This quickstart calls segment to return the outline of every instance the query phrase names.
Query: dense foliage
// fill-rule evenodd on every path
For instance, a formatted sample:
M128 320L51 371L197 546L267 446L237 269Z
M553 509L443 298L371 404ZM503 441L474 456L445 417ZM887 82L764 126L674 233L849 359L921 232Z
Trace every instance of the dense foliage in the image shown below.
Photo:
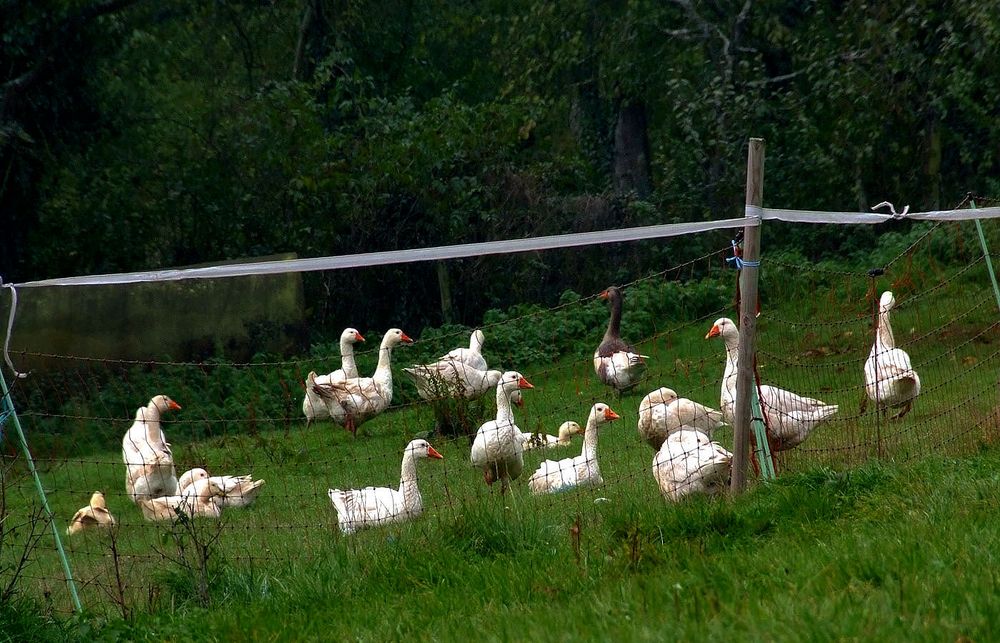
M791 207L863 209L885 198L923 208L954 205L966 191L998 192L998 81L1000 18L990 6L964 0L941 3L794 2L769 0L729 5L692 0L613 2L364 2L360 0L239 1L150 3L139 0L53 0L3 4L4 45L0 50L0 202L5 220L0 273L8 280L172 266L291 251L315 256L731 216L740 212L747 136L768 139L766 203ZM316 327L336 328L359 318L377 329L402 318L418 326L449 321L476 324L486 310L526 299L554 304L566 288L590 294L597 287L585 261L600 261L599 251L510 258L504 265L484 259L306 277ZM799 227L767 240L813 258L852 247L854 237L874 232ZM615 261L634 276L705 250L699 239L669 256L640 244L621 249ZM353 296L389 286L395 298Z

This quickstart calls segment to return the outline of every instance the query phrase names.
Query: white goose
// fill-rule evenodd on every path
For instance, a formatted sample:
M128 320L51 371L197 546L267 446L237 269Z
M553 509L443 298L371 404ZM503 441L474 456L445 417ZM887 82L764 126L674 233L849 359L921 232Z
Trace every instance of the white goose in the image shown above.
M481 330L477 329L471 333L469 348L457 348L440 357L438 361L456 361L464 363L471 367L480 371L488 371L487 363L482 354L482 350L484 343L484 335Z
M166 440L161 428L161 415L166 412L181 409L180 405L164 394L152 397L147 406L138 408L133 424L122 439L122 455L126 468L126 490L128 497L134 501L144 498L174 495L177 491L177 480L170 445Z
M261 488L265 483L264 479L254 480L251 475L235 476L210 476L204 468L193 468L181 475L178 481L179 494L183 495L192 484L199 480L211 480L224 492L219 501L222 508L237 507L245 507L253 503Z
M617 287L612 286L602 292L600 298L609 300L611 305L611 315L607 329L601 342L594 354L593 360L595 371L601 381L619 392L627 390L637 385L646 370L645 360L649 357L637 353L635 348L621 339L620 334L623 295Z
M411 344L413 340L400 329L392 328L387 331L381 342L378 363L373 376L369 378L351 378L343 381L324 384L314 384L312 388L325 402L330 416L336 423L341 424L354 435L363 422L383 412L392 403L393 387L391 367L391 353L393 348L401 343Z
M689 494L700 493L712 495L725 491L729 477L732 454L710 439L708 435L695 429L685 427L667 436L654 458L652 465L652 472L664 497L676 501Z
M503 373L496 389L496 402L497 406L496 419L485 423L478 429L471 449L470 458L473 465L483 470L484 481L491 487L497 480L501 480L501 493L506 492L511 481L519 477L523 469L523 434L516 425L511 407L511 397L520 389L534 388L518 371L508 371Z
M528 432L522 433L523 445L523 451L539 448L548 448L570 446L572 436L584 432L576 421L566 421L560 425L558 432L558 436L549 435L544 433L532 433Z
M804 397L789 391L768 385L760 385L760 399L772 451L788 450L802 443L817 425L835 414L838 410L838 405L829 405L817 399ZM724 420L731 425L734 420L739 341L739 332L734 322L727 318L719 318L705 337L722 337L725 344L727 357L721 392L721 404Z
M481 370L459 360L441 360L429 364L417 365L403 369L415 384L419 395L424 401L451 397L469 399L475 399L495 388L502 374L497 370Z
M95 491L92 495L88 505L80 509L74 514L66 531L66 535L72 535L86 529L94 527L109 527L117 523L107 507L104 495L101 491Z
M193 481L187 488L183 494L152 498L142 498L138 502L145 518L150 521L160 521L175 520L181 512L189 517L203 517L220 518L222 513L222 498L225 492L215 481L208 479L202 479Z
M366 341L359 331L353 328L347 328L341 333L340 340L341 368L326 375L318 375L313 371L307 376L305 384L305 395L303 401L303 413L307 420L307 427L314 419L324 419L330 417L326 406L318 395L314 392L312 387L316 384L324 384L359 377L354 355L354 344Z
M711 436L713 430L724 426L722 412L685 398L679 398L673 389L662 387L645 396L639 406L638 430L640 437L656 450L660 448L667 435L684 427L701 430Z
M889 320L890 311L896 305L892 292L886 291L881 295L878 322L875 340L864 367L865 385L867 397L863 398L861 412L866 410L868 398L874 401L878 410L887 412L888 408L904 407L893 419L900 419L909 412L915 399L920 393L921 385L919 377L912 367L909 355L904 350L895 347L893 332Z
M425 440L417 439L412 441L405 447L402 461L400 484L398 489L379 487L368 487L358 490L328 489L328 495L337 512L339 525L343 533L349 534L359 529L408 520L420 515L423 509L422 498L417 485L416 458L444 458Z
M604 403L596 403L591 410L586 424L583 449L580 456L558 460L544 460L528 480L528 486L534 494L552 493L580 486L594 486L603 484L603 479L601 475L597 458L597 450L599 425L619 419L619 415Z

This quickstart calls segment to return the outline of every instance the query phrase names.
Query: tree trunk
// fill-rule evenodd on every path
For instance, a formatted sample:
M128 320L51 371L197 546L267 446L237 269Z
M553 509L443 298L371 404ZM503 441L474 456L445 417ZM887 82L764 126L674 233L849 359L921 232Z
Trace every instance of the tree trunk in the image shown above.
M318 61L326 54L326 47L325 42L330 30L323 12L322 0L305 0L294 57L292 73L293 78L297 80L307 80L313 75Z
M616 193L621 194L633 192L641 199L647 198L652 191L649 146L644 102L636 99L628 102L619 102L614 138L614 182Z
M440 296L442 318L443 322L449 324L453 322L453 309L450 291L450 280L446 265L444 261L437 261L436 267Z
M941 181L940 172L942 157L942 144L939 120L935 116L928 125L928 155L926 167L926 173L928 180L929 193L928 197L930 209L936 210L940 209L940 203Z

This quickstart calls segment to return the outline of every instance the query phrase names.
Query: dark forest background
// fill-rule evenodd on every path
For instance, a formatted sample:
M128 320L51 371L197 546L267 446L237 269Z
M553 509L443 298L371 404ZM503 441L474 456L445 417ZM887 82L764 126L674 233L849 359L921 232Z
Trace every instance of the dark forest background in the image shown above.
M307 257L741 216L747 138L767 139L765 205L810 209L864 210L885 198L918 210L953 206L969 191L1000 194L1000 13L993 2L744 1L615 1L209 1L77 0L3 3L0 9L0 273L6 281L165 267L291 252ZM451 322L477 324L486 310L522 301L555 303L567 287L585 293L716 249L720 237L706 235L677 242L305 275L308 316L313 328L380 328L404 318L409 328ZM793 250L808 258L847 254L870 243L879 230L824 226L777 226L765 236L766 247Z

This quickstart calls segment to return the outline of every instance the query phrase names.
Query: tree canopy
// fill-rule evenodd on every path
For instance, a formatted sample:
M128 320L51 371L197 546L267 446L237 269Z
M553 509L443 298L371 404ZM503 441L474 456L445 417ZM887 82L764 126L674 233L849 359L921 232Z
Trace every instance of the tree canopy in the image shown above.
M89 0L54 0L38 3L4 3L0 75L0 201L5 221L0 272L6 281L173 266L294 251L306 257L739 215L742 202L747 137L768 139L765 203L798 208L864 209L887 197L919 209L950 206L968 191L1000 194L1000 95L1000 15L983 3L746 0L740 4L700 0L450 2L303 0L298 2ZM355 315L375 326L397 318L475 322L486 309L525 297L555 302L563 288L600 288L581 266L600 257L593 249L577 257L517 257L499 281L489 260L308 276L315 322ZM781 232L767 241L813 254L837 250L874 231L827 230L824 244L805 229ZM620 258L622 272L655 269L663 254L636 248ZM400 295L391 302L356 295L389 285ZM695 241L673 251L681 259L702 250Z

